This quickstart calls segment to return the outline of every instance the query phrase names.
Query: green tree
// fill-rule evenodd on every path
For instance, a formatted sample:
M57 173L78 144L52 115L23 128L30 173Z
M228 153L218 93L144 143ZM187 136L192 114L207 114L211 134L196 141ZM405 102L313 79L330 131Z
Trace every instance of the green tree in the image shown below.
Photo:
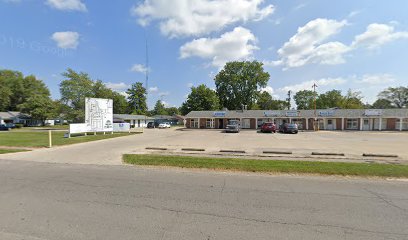
M218 110L220 106L219 105L219 101L215 91L214 91L203 84L202 84L197 87L193 87L191 88L191 92L188 96L186 101L182 103L181 109L180 109L182 114L185 115L192 111Z
M167 115L167 112L165 107L161 100L158 100L156 103L154 108L152 112L152 115Z
M21 112L28 113L34 119L42 121L43 126L44 124L46 119L56 117L57 113L56 112L56 103L49 98L49 97L42 95L33 95L24 103L19 105L18 107Z
M84 122L85 114L84 110L85 108L85 98L94 96L93 91L93 87L94 83L91 79L87 73L82 72L78 73L73 70L69 68L68 70L61 75L65 78L60 84L61 101L68 106L67 118L71 119L75 122Z
M269 93L264 91L265 92L260 93L258 99L256 106L252 109L258 108L256 109L267 110L284 110L288 108L288 102L283 100L275 100Z
M137 82L133 84L132 84L131 88L128 89L126 93L128 94L128 108L130 113L134 114L145 115L147 111L146 94L146 90L141 82Z
M386 89L379 93L379 98L381 99L385 99L391 102L394 107L399 108L407 108L408 106L408 87L405 87L402 86L398 87L390 87Z
M179 108L175 107L169 107L165 109L166 111L166 115L172 115L170 116L175 115L179 115L180 113Z
M321 94L319 95L316 101L317 108L322 109L330 108L341 107L344 102L345 98L342 95L340 90L333 90L329 91L325 92L327 93Z
M362 101L361 101L363 97L361 96L361 92L353 92L350 88L347 93L343 98L339 107L345 109L360 109L364 108L364 105Z
M259 93L259 89L266 86L270 77L269 73L265 72L263 68L263 63L255 61L249 62L250 61L238 62L236 61L227 63L224 67L215 77L216 90L221 106L231 109L240 109L243 105L247 105L249 110L255 106Z
M48 97L50 96L50 92L46 86L42 81L31 75L24 77L22 73L17 71L7 70L0 70L0 84L1 88L0 93L0 102L1 100L0 109L3 111L17 111L19 105L25 103L31 97L35 95L47 96Z
M384 109L395 108L390 100L386 99L377 99L371 106L371 108L378 109Z
M294 99L298 110L303 110L314 109L314 99L318 97L318 94L313 91L309 90L301 90L303 91L299 91L294 95Z

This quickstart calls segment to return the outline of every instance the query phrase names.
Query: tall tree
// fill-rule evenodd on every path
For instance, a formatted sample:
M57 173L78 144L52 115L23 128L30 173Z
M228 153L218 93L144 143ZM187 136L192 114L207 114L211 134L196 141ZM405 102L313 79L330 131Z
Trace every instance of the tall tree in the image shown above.
M322 109L339 107L340 108L344 102L345 98L342 95L340 90L333 90L329 91L326 91L328 92L319 95L316 101L317 107L317 108Z
M27 113L34 119L42 121L42 125L44 125L46 119L56 117L57 113L56 112L56 103L49 98L49 97L42 95L33 95L24 103L19 105L18 107L21 112Z
M408 106L408 87L405 87L401 86L399 87L390 87L380 92L379 97L381 99L385 99L391 102L394 107L399 108L407 108Z
M0 84L1 88L0 93L0 100L3 102L0 104L0 108L4 111L18 111L18 105L25 103L31 97L35 95L39 95L49 97L50 93L47 87L42 81L31 75L24 77L22 73L17 71L7 70L0 70Z
M186 101L182 104L181 108L181 112L184 116L185 115L192 111L216 110L220 109L219 108L219 101L215 91L214 91L203 84L202 84L197 87L193 87L191 88L191 92L188 96Z
M275 100L268 92L264 91L261 94L260 92L257 103L257 108L261 109L262 110L284 110L288 108L288 101L280 100Z
M353 92L350 88L345 96L344 96L342 101L340 105L340 108L347 109L360 109L364 108L364 105L362 101L361 101L363 97L361 96L361 92Z
M154 108L152 112L153 115L167 115L167 112L165 107L162 101L160 100L159 99L156 103Z
M309 90L301 90L303 91L299 91L294 95L294 99L298 110L303 110L314 109L314 100L315 96L317 99L318 95L318 94L313 91Z
M390 100L386 99L378 99L372 104L371 108L378 109L384 109L395 108Z
M69 112L66 113L68 119L71 119L75 122L84 122L85 114L84 110L85 108L85 97L94 97L93 91L93 87L94 83L91 79L87 73L82 72L78 73L73 70L69 68L68 70L61 75L65 78L60 84L61 101L69 107Z
M128 107L130 113L135 114L145 115L147 111L146 94L146 90L141 82L137 82L133 84L132 84L131 88L128 89L126 93L128 94Z
M180 113L179 108L175 107L169 107L164 110L166 110L166 114L169 115L179 115Z
M263 68L263 63L255 61L249 62L250 61L238 62L236 61L227 63L224 67L215 77L216 91L220 101L221 106L230 109L240 109L242 105L247 105L249 110L255 106L259 93L259 89L265 87L270 77L269 73L265 72Z

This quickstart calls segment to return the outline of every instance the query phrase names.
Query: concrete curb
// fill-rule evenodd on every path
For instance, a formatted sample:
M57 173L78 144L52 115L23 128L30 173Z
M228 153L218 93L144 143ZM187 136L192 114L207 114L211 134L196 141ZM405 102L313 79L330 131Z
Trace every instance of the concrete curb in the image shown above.
M147 147L144 149L149 150L169 150L167 148L159 147Z
M242 150L221 150L218 152L227 153L246 153L246 151Z
M343 153L336 153L320 152L312 152L311 155L319 155L334 156L345 156L345 154Z
M292 151L263 151L263 154L292 154Z
M185 151L202 151L200 152L205 151L205 149L195 148L183 148L180 150Z
M399 155L387 154L375 154L367 153L363 153L362 156L367 157L384 157L397 158L398 156Z

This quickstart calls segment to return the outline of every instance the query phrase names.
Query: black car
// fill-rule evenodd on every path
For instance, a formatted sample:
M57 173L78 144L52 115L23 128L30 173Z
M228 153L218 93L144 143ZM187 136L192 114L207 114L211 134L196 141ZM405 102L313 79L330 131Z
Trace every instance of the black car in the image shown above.
M0 131L9 131L10 129L10 128L3 124L1 125L0 126Z
M279 132L286 133L292 133L297 134L298 132L298 125L296 124L287 123L280 125L279 130Z
M148 122L147 127L148 128L155 128L155 123L153 122Z

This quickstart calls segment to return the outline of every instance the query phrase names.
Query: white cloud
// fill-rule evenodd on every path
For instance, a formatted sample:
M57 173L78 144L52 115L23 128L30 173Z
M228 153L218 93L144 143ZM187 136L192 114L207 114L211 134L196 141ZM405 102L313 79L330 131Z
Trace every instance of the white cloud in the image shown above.
M270 86L266 86L265 88L261 88L260 91L263 92L267 92L272 96L274 93L274 89Z
M122 82L118 83L114 83L108 82L109 83L105 83L105 85L106 87L116 91L126 90L131 87L130 86Z
M149 92L154 93L158 92L159 90L159 89L156 85L155 87L151 87L149 88Z
M307 81L299 83L300 84L289 85L284 87L277 90L278 92L285 93L289 91L296 92L303 90L312 90L312 88L313 84L317 84L318 88L331 87L336 87L343 84L347 82L349 80L339 77L341 78L324 78L316 80Z
M135 72L146 73L148 70L144 65L140 64L134 64L131 69L131 71Z
M362 83L372 85L386 85L390 83L395 82L396 80L393 75L389 74L364 74L360 80L357 80L358 83Z
M68 49L76 49L79 43L79 34L80 33L67 31L68 32L56 32L52 35L51 39L54 40L59 48Z
M380 46L392 41L405 38L408 38L408 32L400 31L402 32L395 32L394 27L390 25L384 24L373 23L368 26L365 32L361 34L356 36L352 44L352 47L356 48L360 47L364 47L370 49L374 49L380 47Z
M338 32L347 24L347 20L339 21L335 20L318 18L309 22L302 27L298 28L297 33L277 51L281 59L270 63L275 64L283 64L286 68L299 67L309 63L328 64L337 64L344 63L343 54L349 51L349 47L339 42L331 42L323 43Z
M131 13L138 18L138 22L144 27L156 19L159 23L160 29L163 34L169 37L201 36L212 32L221 30L226 26L239 22L258 21L263 19L273 13L274 9L273 5L260 6L265 0L220 0L216 1L212 0L145 0L144 2L135 6L131 9Z
M188 83L187 86L189 88L193 87L195 85L192 83Z
M229 61L251 59L254 50L258 49L256 45L255 46L256 38L248 29L241 27L236 27L233 31L222 34L219 38L204 38L196 39L181 46L180 51L180 58L186 58L194 56L206 59L211 59L213 66L223 67L225 63Z
M298 5L293 8L294 12L295 11L299 10L307 6L307 4L306 3L302 3Z
M160 92L158 95L161 97L167 96L171 93L167 92Z
M47 0L46 3L49 6L59 10L72 11L77 11L86 12L87 10L86 5L80 0Z

